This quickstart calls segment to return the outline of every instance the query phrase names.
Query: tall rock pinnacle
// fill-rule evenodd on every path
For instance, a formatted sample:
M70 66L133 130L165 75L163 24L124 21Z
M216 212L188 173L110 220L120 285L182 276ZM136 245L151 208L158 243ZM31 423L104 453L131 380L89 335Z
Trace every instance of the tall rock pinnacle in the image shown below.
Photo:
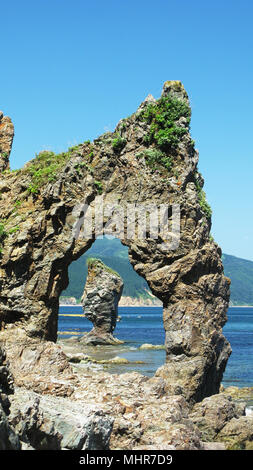
M123 281L118 274L106 266L103 262L98 259L92 259L88 264L88 275L82 299L82 304L86 318L92 322L94 327L89 334L84 336L83 341L87 344L91 344L95 345L100 344L114 344L120 342L112 336L115 328L118 314L118 305L123 289Z

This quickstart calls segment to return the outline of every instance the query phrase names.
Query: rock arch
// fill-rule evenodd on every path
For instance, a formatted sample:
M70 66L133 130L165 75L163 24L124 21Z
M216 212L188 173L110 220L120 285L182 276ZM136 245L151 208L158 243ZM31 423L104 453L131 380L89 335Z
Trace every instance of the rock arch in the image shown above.
M211 218L210 209L204 198L203 179L197 170L198 156L189 132L189 104L187 94L180 82L165 82L161 99L156 101L150 95L133 115L119 122L114 132L104 134L92 143L85 142L59 155L44 151L18 171L5 171L0 182L1 240L0 314L1 328L0 340L10 342L18 338L31 338L40 341L56 341L59 298L61 291L68 287L68 265L88 250L95 238L94 231L88 240L76 239L73 229L76 219L74 209L80 204L95 205L102 196L105 205L117 200L122 208L130 204L180 205L180 242L175 250L165 250L163 237L140 239L136 236L122 240L129 247L129 259L135 270L146 279L153 294L163 302L167 357L165 365L157 371L157 375L162 376L173 393L183 393L188 397L199 400L218 391L227 360L231 352L229 344L222 334L222 328L226 321L226 312L229 300L229 280L224 277L220 248L210 237ZM171 103L173 113L162 107ZM84 215L81 209L78 216Z

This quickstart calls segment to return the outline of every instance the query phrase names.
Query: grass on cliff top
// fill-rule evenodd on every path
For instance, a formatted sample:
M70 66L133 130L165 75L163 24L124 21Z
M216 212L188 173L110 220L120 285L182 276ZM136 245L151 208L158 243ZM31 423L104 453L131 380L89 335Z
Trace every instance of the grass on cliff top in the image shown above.
M100 266L101 268L109 273L116 275L118 277L120 277L119 273L108 266L104 264L102 260L98 258L88 258L86 262L88 267L88 269L97 268L95 267Z
M36 155L36 158L31 161L24 169L23 171L31 176L31 183L29 184L27 189L30 194L38 194L42 186L50 182L54 183L57 179L59 173L64 166L71 157L78 155L83 155L81 145L77 145L68 149L68 151L57 154L51 151L43 151ZM87 156L93 156L92 152ZM89 144L89 141L85 142L85 143Z
M55 182L58 174L60 170L71 156L73 152L71 150L68 152L59 154L49 151L44 151L39 153L34 160L31 161L29 165L25 168L25 172L31 176L31 182L27 189L29 193L34 194L38 194L41 187L45 184L49 182Z
M191 109L188 102L174 98L166 97L162 97L154 103L148 104L144 110L138 115L138 119L149 124L149 130L143 139L144 145L155 145L155 149L149 149L138 155L143 156L148 166L154 169L164 168L169 171L172 166L172 160L171 156L175 153L182 137L184 135L189 131L190 120L191 116ZM178 121L183 117L186 119L185 126L179 126Z
M179 127L176 122L182 117L186 117L187 126L189 126L190 122L191 110L187 102L175 98L163 97L154 103L148 104L144 110L138 116L138 120L145 121L150 125L149 131L144 138L145 145L155 144L158 149L156 152L146 152L145 158L150 167L158 164L169 170L171 166L171 158L167 154L175 151L183 135L188 132L188 127ZM56 181L59 173L68 160L75 155L82 155L82 147L78 145L67 150L69 151L57 154L51 151L45 151L41 152L22 170L31 177L31 181L28 185L27 189L29 194L38 194L43 186L48 183L52 183ZM126 140L119 135L112 141L112 146L115 153L119 153L126 144ZM95 185L100 192L102 190L100 182L95 182ZM93 151L88 155L93 157ZM90 144L90 142L85 143Z
M182 136L188 132L190 123L191 113L191 108L187 102L179 99L167 97L162 97L154 103L150 103L139 115L139 119L148 123L150 127L148 134L144 137L144 142L148 145L155 143L158 148L163 151L174 151L176 150ZM186 123L187 127L178 126L177 122L183 117L186 118Z
M85 157L84 160L75 164L74 168L78 176L82 176L83 167L93 175L94 170L91 164L88 163L92 161L94 155L90 141L87 141L83 143L89 146L84 151L83 144L82 144L69 148L68 151L57 154L51 151L43 151L36 155L36 158L32 160L22 171L26 174L30 175L31 181L27 188L28 194L38 194L43 186L48 183L54 183L57 179L61 170L72 157L77 156ZM94 184L100 194L102 191L102 183L98 181L94 181Z

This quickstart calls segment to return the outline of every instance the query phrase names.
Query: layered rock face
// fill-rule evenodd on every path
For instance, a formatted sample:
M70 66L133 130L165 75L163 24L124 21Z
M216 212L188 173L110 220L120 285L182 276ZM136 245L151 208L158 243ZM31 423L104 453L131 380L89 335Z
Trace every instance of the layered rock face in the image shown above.
M13 380L6 362L6 358L5 351L0 347L0 450L19 450L21 447L19 439L17 435L12 427L9 422L8 417L10 410L10 402L9 397L14 393Z
M4 174L0 184L0 211L1 215L0 238L1 259L0 282L0 315L1 329L0 340L5 343L7 356L17 339L20 343L45 340L57 341L57 319L60 293L68 284L68 265L88 250L97 235L93 226L89 236L77 238L74 228L82 220L84 212L83 204L91 208L113 205L125 210L121 219L123 230L122 242L129 247L129 259L137 273L146 279L153 294L163 302L167 358L165 364L156 374L164 379L171 393L181 393L189 400L198 401L204 397L218 392L219 386L231 349L222 332L229 300L229 280L224 276L220 248L210 237L211 213L203 191L203 179L198 171L198 154L190 135L189 128L191 111L186 91L180 82L172 81L164 83L161 99L156 100L150 95L132 116L120 121L113 133L106 133L92 143L86 142L75 147L60 155L55 155L51 152L42 152L21 170ZM149 227L144 238L137 229L128 231L126 216L129 207L167 207L170 235L161 230L155 238ZM176 224L171 228L174 218L173 208L179 208L180 216L179 231ZM107 225L109 216L103 213L101 227ZM155 216L148 220L154 222Z
M83 450L87 449L92 450L103 450L108 449L110 437L113 425L113 419L97 408L86 403L85 410L82 403L75 403L69 399L50 396L48 395L43 396L33 392L18 387L15 394L12 398L11 409L9 420L19 437L22 443L22 450L27 448L37 450Z
M14 134L14 127L12 122L10 118L8 117L3 115L2 111L0 111L0 172L5 170L9 168L9 157L11 150Z
M121 297L124 284L122 279L119 274L110 269L101 261L97 259L89 260L88 267L88 275L83 295L81 300L85 316L89 320L93 323L93 328L88 334L83 337L82 341L86 344L90 344L94 345L101 344L113 344L119 342L113 335L113 332L116 326L118 314L118 304Z

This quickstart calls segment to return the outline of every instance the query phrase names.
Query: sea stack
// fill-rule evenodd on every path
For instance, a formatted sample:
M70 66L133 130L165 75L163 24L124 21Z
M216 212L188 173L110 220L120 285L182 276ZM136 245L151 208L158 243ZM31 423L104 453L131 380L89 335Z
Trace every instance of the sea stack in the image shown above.
M100 259L88 259L88 275L81 301L83 308L85 317L93 323L93 329L82 338L82 342L89 345L110 344L122 343L112 335L116 326L118 311L118 304L121 297L124 284L122 279L119 274L107 266Z

